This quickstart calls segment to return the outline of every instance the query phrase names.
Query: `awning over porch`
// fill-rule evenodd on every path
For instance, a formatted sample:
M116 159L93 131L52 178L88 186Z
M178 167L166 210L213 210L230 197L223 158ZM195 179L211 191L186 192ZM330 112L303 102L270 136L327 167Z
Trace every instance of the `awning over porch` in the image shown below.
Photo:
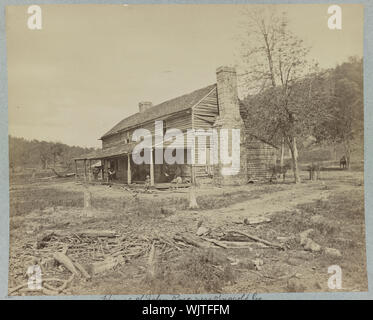
M101 149L95 151L87 154L82 155L78 157L74 158L74 160L98 160L126 154L131 154L135 146L140 142L132 142L127 144L121 143L109 148ZM174 136L172 138L167 140L163 140L163 136L161 137L162 141L158 143L154 143L155 137L151 138L153 139L151 147L152 149L159 148L166 148L172 144L172 148L183 149L187 148L188 144L188 137L186 133L182 133ZM177 140L176 137L180 137L181 135L181 139Z
M104 149L100 149L90 153L82 155L76 158L73 159L76 160L96 160L103 159L126 154L130 154L137 143L129 143L127 144L122 144L107 148Z

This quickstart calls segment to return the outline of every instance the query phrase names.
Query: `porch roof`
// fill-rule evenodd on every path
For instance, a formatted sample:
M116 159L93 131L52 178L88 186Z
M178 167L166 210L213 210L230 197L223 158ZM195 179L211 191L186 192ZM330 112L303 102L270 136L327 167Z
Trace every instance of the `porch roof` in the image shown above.
M73 159L76 160L96 160L103 159L126 154L130 154L137 143L131 143L127 144L121 144L111 147L103 149L100 149L90 153L86 154L84 154L76 158Z
M127 144L121 143L114 146L103 149L99 149L93 152L79 156L73 159L75 160L95 160L104 159L116 156L127 154L132 154L134 147L140 142L132 142ZM156 144L154 143L155 137L152 137L152 144L150 148L154 149L157 148L165 148L171 144L174 148L181 149L185 149L187 145L187 138L188 140L187 134L184 132L179 135L176 134L172 139L164 140L161 142ZM182 136L182 141L177 141L175 137L179 137Z

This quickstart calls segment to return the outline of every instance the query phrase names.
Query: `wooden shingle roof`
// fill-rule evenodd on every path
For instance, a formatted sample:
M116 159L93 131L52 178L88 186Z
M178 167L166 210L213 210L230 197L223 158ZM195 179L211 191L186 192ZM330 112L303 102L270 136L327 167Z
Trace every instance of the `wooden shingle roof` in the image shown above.
M105 138L112 135L124 130L127 128L141 125L143 123L160 118L164 116L168 115L191 108L199 102L214 89L216 88L216 84L214 84L203 88L170 100L161 103L146 110L146 112L139 112L128 117L122 120L117 124L110 130L101 137L101 139Z
M109 158L115 156L126 154L130 154L137 143L133 142L134 143L125 144L121 144L111 147L103 149L99 149L89 153L81 155L78 157L74 158L74 160L95 160Z

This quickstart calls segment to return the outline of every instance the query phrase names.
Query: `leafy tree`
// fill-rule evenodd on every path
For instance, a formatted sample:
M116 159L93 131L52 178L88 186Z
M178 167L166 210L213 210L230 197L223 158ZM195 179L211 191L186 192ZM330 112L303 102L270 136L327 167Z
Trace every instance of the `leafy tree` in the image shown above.
M85 148L74 146L70 146L60 143L41 141L35 140L29 141L23 138L20 138L9 136L9 166L12 173L16 167L32 167L34 168L39 166L44 169L48 168L52 162L54 169L58 164L67 170L71 168L72 159L85 153L93 152L94 148Z
M319 142L327 141L336 144L342 144L347 162L347 169L350 165L351 154L355 151L357 146L363 145L364 120L363 83L363 60L351 56L347 62L343 63L330 72L328 80L328 84L330 92L330 98L327 105L328 109L328 116L324 118L321 124L315 134Z
M245 13L247 18L247 35L243 43L244 50L242 67L247 71L242 74L242 82L251 96L244 101L247 109L246 123L248 130L254 132L262 138L273 144L286 143L292 155L292 165L295 183L300 182L298 166L298 158L297 139L305 137L312 133L315 125L323 115L325 111L323 104L325 100L321 99L325 94L322 84L324 80L323 75L318 72L317 64L310 62L308 58L309 50L297 36L289 30L287 17L284 13L280 14L272 9L256 9Z

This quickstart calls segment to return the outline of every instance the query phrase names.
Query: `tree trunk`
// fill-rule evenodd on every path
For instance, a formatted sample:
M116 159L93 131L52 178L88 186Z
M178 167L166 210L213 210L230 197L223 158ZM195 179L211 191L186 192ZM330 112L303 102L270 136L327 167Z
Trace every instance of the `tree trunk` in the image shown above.
M345 141L344 144L345 153L346 159L346 169L348 170L350 169L350 165L351 151L350 143L349 141Z
M337 161L339 160L337 156L337 146L335 142L334 147L334 160Z
M298 151L296 142L296 138L294 136L293 141L294 151L295 159L298 160Z
M286 139L282 138L281 145L281 150L280 165L281 169L284 165L284 160L285 144L285 140Z
M290 140L289 147L291 152L292 160L292 165L294 176L294 181L296 184L300 183L299 169L298 166L298 155L296 143L296 138L294 137Z

